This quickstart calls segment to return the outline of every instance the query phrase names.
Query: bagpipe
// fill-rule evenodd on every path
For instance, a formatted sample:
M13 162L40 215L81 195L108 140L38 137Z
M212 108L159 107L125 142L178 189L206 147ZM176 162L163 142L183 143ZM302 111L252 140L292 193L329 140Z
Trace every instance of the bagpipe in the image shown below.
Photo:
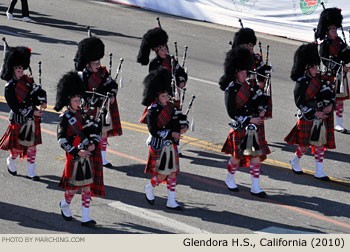
M186 112L184 113L180 110L178 110L178 116L180 127L180 128L184 128L185 127L189 128L190 125L188 119L187 121L188 115L193 105L194 99L195 99L195 95L192 95L192 97L188 105ZM192 118L191 126L191 130L194 131L194 121Z
M82 99L82 107L83 121L81 142L78 146L78 149L87 150L90 144L96 143L100 141L102 129L106 121L105 121L108 113L107 104L110 98L114 94L108 93L105 95L98 93L94 90L92 91L86 91L86 93L91 94L93 98L98 97L102 99L102 106L98 107L94 115L95 109L94 104L89 103Z
M98 132L107 131L113 128L112 124L109 109L109 104L110 98L115 94L107 92L107 94L103 94L96 91L96 88L91 91L85 91L85 93L91 95L91 96L83 100L84 115L86 113L86 120L88 125L92 127L93 132L100 131ZM101 102L95 102L99 100Z
M3 42L3 63L5 63L5 61L6 53L9 47L5 37L2 38ZM2 72L3 64L0 69L0 72Z

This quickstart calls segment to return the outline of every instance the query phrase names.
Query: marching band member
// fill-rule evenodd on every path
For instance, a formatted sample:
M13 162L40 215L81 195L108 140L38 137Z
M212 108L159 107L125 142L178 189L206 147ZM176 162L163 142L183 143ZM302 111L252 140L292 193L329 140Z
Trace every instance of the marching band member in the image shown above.
M171 91L169 94L176 99L175 105L180 109L180 96L181 90L185 87L187 80L188 76L183 67L181 67L177 60L169 55L169 51L167 43L168 41L168 36L165 30L159 27L157 27L147 31L143 36L139 51L137 58L137 62L143 65L149 64L149 72L161 68L167 69L173 76L176 86L177 87L172 87ZM139 120L140 123L146 123L147 107ZM152 59L153 60L149 63L149 57L152 49L156 53L156 57ZM180 157L183 155L178 147L178 152ZM178 96L176 95L176 91L178 92ZM176 143L179 145L179 142Z
M245 47L239 46L233 48L227 53L224 66L224 73L219 82L220 88L225 91L225 103L228 114L232 120L231 129L221 152L231 155L227 168L228 172L225 182L230 191L238 192L239 190L234 177L236 170L240 167L250 167L250 172L252 181L251 194L255 196L264 198L268 196L259 186L260 164L270 152L269 148L265 139L263 123L267 109L263 102L264 95L258 85L254 82L247 81L248 71L252 68L253 60L251 52Z
M27 157L28 166L26 176L34 181L38 181L41 179L36 175L35 170L36 146L42 143L40 123L43 114L42 110L46 109L47 105L47 101L46 92L42 89L40 85L36 85L32 77L23 72L30 67L31 48L21 47L10 47L5 56L1 74L1 78L7 81L5 88L5 96L7 103L11 109L9 117L10 124L0 141L0 149L5 150L10 150L10 155L7 159L7 167L10 174L16 176L17 172L15 161L18 156ZM36 107L40 105L40 110Z
M153 176L150 182L145 186L146 200L153 206L155 197L154 192L155 187L159 185L162 181L166 180L167 184L168 192L167 208L181 211L182 207L175 201L175 191L177 175L179 171L179 161L176 142L188 129L188 122L185 115L168 99L171 92L171 76L167 70L163 69L158 69L153 71L145 78L144 83L145 87L144 91L142 104L147 106L147 114L146 119L150 136L148 140L149 150L149 155L145 170L145 173L149 173Z
M116 97L118 89L118 85L112 78L106 67L101 65L100 59L104 57L104 51L105 47L101 39L94 37L88 37L79 42L77 52L75 58L75 67L82 79L86 91L91 91L95 90L95 92L103 95L112 94L112 95L107 106L107 110L106 115L103 119L102 125L101 152L104 167L112 167L112 164L106 160L106 150L108 143L107 138L109 137L122 135L122 130L117 100ZM94 107L94 114L95 116L102 103L102 96L95 95L90 92L85 94L85 98L90 107Z
M333 106L335 102L335 93L332 85L334 80L325 75L320 75L319 71L320 59L316 43L310 43L305 45L300 46L295 53L293 67L291 73L291 79L296 82L294 90L294 97L295 103L298 108L298 120L296 124L284 140L289 144L298 144L294 157L290 161L293 171L297 174L304 174L300 165L300 160L311 144L313 150L316 163L316 171L314 177L324 181L330 181L323 171L323 163L325 147L329 149L335 149L334 129Z
M137 62L143 65L149 64L149 72L150 72L159 68L163 68L167 69L171 73L173 73L176 79L176 85L181 89L185 87L188 77L185 71L175 59L173 63L174 65L174 69L172 69L172 64L167 43L168 41L168 36L165 30L159 27L157 27L147 31L143 36L141 44L137 58ZM153 60L149 63L149 59L150 51L152 50L156 53L156 57L152 59Z
M256 45L257 39L254 30L250 28L242 28L237 32L236 32L233 39L232 48L234 48L239 46L243 46L247 48L251 53L253 57L254 61L253 62L252 69L248 69L257 72L256 78L252 76L250 81L256 81L256 79L259 84L260 88L263 90L268 87L265 87L266 79L264 76L270 75L272 68L268 63L263 61L263 56L261 50L260 54L254 52L254 46ZM272 104L271 85L269 88L270 95L265 97L268 109L265 114L265 119L269 119L272 118ZM268 51L265 59L268 61ZM259 43L260 47L261 45L260 41Z
M87 121L87 115L81 107L81 98L84 97L84 87L82 81L76 72L71 71L62 76L57 86L56 103L54 109L59 112L64 106L68 108L60 116L57 131L57 138L60 145L64 150L66 159L65 168L58 187L65 189L64 199L59 204L63 218L67 221L72 221L72 214L70 210L70 204L76 192L81 188L82 206L82 214L81 225L91 227L95 226L96 222L89 217L91 196L104 196L104 191L101 155L95 155L100 151L98 147L101 132L100 125L95 122L91 126Z
M337 28L342 28L342 20L341 9L335 8L327 8L321 13L316 33L316 37L324 41L321 43L319 52L323 63L333 75L336 79L336 90L337 90L335 107L336 115L336 123L335 130L342 133L346 133L347 131L343 126L343 122L344 100L350 99L349 86L347 74L350 70L350 67L344 66L350 62L350 49L342 39L337 34Z

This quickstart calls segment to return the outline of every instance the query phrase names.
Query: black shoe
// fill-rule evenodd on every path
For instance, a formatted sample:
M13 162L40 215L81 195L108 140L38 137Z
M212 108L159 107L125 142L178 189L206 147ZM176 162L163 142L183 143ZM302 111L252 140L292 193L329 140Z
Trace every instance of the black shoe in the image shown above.
M255 193L251 192L251 195L261 198L267 198L267 194L263 191L262 191L258 193Z
M334 128L334 130L341 133L345 133L345 134L349 131L347 129L343 128L342 129L338 129Z
M112 164L110 163L106 163L108 164L104 164L103 166L109 168L113 167L112 166Z
M169 207L167 206L168 209L179 211L182 211L183 208L181 206L173 207L175 208Z
M11 175L16 176L17 176L17 171L11 171L8 167L8 171Z
M292 171L296 174L301 175L305 173L302 171L297 171L292 168Z
M92 228L96 227L96 223L97 225L96 221L92 220L85 222L81 222L81 225L87 227L91 227Z
M327 182L331 180L330 179L328 176L320 177L316 177L314 176L316 179Z
M239 192L239 191L238 187L233 188L229 188L226 184L226 186L228 189L229 190L233 192Z
M36 176L32 177L28 176L26 176L26 178L31 179L33 181L40 181L41 180L40 177Z
M59 202L59 206L61 210L61 214L64 220L67 221L72 221L72 216L68 216L70 217L64 215L64 214L61 208L61 202Z
M180 153L178 153L178 157L183 157L183 155L180 151Z
M149 200L145 194L145 197L147 201L150 205L154 205L154 200Z

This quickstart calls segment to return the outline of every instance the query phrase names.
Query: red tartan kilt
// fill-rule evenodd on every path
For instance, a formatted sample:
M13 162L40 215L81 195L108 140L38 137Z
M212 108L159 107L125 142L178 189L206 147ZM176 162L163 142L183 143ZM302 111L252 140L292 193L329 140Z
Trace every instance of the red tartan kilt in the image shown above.
M113 129L112 129L107 132L107 136L109 137L114 136L121 136L122 134L122 129L120 120L120 116L118 106L117 100L115 100L115 102L111 104L110 105L110 110L112 122Z
M103 170L101 152L100 144L99 143L94 152L94 156L90 158L90 161L92 165L92 169L93 183L91 184L90 185L93 196L97 196L102 197L105 195L104 191ZM74 166L73 162L68 162L69 158L67 160L67 153L66 155L66 159L65 170L64 170L58 186L61 188L68 190L75 190L81 188L80 186L75 186L69 183L72 174L72 170Z
M19 135L20 130L22 126L15 123L10 123L6 131L0 140L0 149L5 150L9 150L13 148L19 149L23 149L21 150L28 148L25 146L23 146L18 143ZM34 119L35 130L34 143L33 147L34 146L41 144L42 144L41 130L40 125L40 117L35 116Z
M239 146L244 139L246 133L245 129L234 130L232 127L229 132L229 134L223 146L221 151L232 156L236 159L237 159L241 160L240 165L240 167L248 167L250 158L254 158L252 157L243 155L243 151L239 148ZM260 155L260 160L261 162L265 160L266 159L266 155L271 153L266 141L265 138L264 124L257 126L258 130L257 131L259 145L262 151L262 155Z
M149 147L149 153L147 163L145 168L144 173L149 173L153 175L158 175L157 168L156 166L159 159L160 158L161 150L158 151L153 149L150 145ZM175 165L180 168L179 165L179 161L177 149L177 145L175 144L173 144L175 152ZM178 173L180 170L181 169L177 169L176 173Z
M302 118L297 120L297 122L290 132L285 138L286 139L283 140L289 144L295 144L299 145L303 147L308 147L310 144L311 131L313 123L312 121L308 121ZM327 132L327 142L325 146L326 148L331 149L335 149L334 125L334 118L333 113L330 117L324 120Z

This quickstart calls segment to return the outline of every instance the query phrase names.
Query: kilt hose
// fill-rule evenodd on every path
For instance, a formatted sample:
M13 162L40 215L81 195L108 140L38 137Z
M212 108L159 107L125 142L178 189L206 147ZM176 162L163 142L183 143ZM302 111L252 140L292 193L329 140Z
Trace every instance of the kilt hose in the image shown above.
M313 123L313 121L308 121L302 118L297 120L297 122L290 132L283 140L289 144L296 144L301 146L302 147L308 147L310 144L311 131ZM334 149L336 148L335 144L334 129L334 117L332 112L332 115L326 119L323 120L324 123L327 131L327 142L324 146L329 149Z
M144 173L149 173L152 175L156 175L160 174L157 172L157 162L160 158L160 155L162 150L154 150L150 145L149 147L149 153L147 163L145 168ZM177 146L174 142L173 145L175 152L175 162L176 168L173 169L178 171L175 172L178 173L180 170L179 163L179 159L177 150Z
M15 123L10 123L6 131L0 140L0 149L5 150L9 150L14 148L26 151L28 147L19 144L18 142L20 130L22 126ZM41 130L40 123L40 117L35 116L34 119L35 130L34 137L34 146L41 144L42 144Z
M104 190L103 171L100 142L96 147L93 153L94 155L90 158L90 162L92 166L92 170L93 182L94 183L90 184L92 195L102 197L105 195ZM72 175L72 170L74 166L74 162L71 162L72 158L72 156L66 154L66 161L65 168L64 170L58 186L61 188L68 190L76 190L85 186L75 186L69 183L70 179Z
M249 162L252 157L253 159L253 156L249 156L243 155L243 150L240 149L239 146L244 139L246 133L246 129L242 129L234 130L232 127L227 138L222 148L221 152L223 152L227 154L229 154L235 158L240 160L240 164L239 167L249 167ZM259 156L260 158L260 162L264 161L266 158L267 154L271 153L266 141L265 138L264 124L257 126L258 143L260 148L261 148L262 153L263 154Z

